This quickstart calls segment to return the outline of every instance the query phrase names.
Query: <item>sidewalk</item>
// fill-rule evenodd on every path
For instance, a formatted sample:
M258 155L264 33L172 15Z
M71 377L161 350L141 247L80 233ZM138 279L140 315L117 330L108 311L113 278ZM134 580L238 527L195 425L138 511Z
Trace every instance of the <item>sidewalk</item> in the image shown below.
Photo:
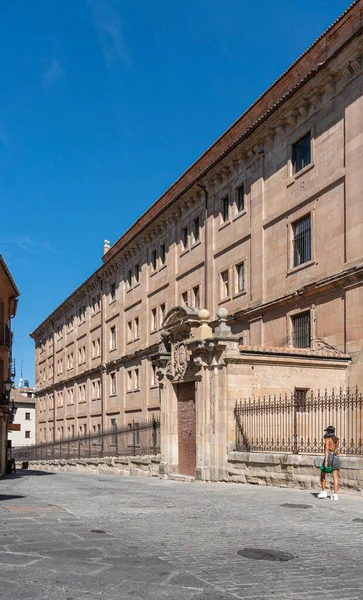
M341 495L337 503L318 499L307 491L229 484L183 483L156 479L62 473L33 473L24 471L0 480L0 600L158 600L277 600L338 599L363 600L361 560L363 546L363 501L358 497Z

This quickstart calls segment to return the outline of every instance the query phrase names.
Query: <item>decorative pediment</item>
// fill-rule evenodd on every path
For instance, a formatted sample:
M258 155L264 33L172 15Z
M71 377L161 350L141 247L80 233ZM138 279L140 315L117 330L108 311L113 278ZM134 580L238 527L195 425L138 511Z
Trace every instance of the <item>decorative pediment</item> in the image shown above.
M163 330L165 330L171 333L178 330L188 328L192 328L197 326L201 323L199 321L198 314L200 309L183 306L176 306L170 309L166 315L162 325Z

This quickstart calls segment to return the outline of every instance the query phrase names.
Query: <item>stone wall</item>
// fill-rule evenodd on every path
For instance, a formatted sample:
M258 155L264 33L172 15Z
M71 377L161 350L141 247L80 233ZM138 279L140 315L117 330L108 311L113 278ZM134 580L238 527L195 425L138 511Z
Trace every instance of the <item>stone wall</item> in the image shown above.
M159 477L160 454L150 456L125 457L93 458L81 458L37 460L28 462L28 468L32 470L50 471L57 472L63 471L84 473L97 474L114 474L124 476L150 476ZM17 468L21 468L22 462L17 462Z
M275 453L250 453L233 451L228 454L228 473L229 481L233 482L305 489L320 491L320 472L319 468L322 462L322 456L281 454ZM341 456L340 487L343 491L353 491L363 496L363 457L347 457ZM327 474L327 489L333 488L333 477Z

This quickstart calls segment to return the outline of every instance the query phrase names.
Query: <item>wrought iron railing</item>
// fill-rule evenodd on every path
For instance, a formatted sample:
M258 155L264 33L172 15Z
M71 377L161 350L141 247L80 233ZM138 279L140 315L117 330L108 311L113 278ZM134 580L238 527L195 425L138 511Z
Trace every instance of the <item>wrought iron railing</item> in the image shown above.
M0 346L4 346L9 349L11 349L12 341L12 333L10 329L6 323L0 323Z
M350 455L363 455L363 401L362 394L357 390L353 391L349 390L322 394L319 392L309 395L303 390L296 390L290 395L281 395L265 396L236 402L234 412L236 427L236 440L235 449L240 451L261 452L307 453L312 454L322 453L324 448L324 429L329 425L336 426L336 434L340 441L339 445L340 453Z
M160 420L155 419L140 423L133 422L129 426L100 433L61 440L54 442L22 447L13 449L13 458L18 461L26 462L37 460L43 460L79 458L96 458L120 456L156 455L160 452Z

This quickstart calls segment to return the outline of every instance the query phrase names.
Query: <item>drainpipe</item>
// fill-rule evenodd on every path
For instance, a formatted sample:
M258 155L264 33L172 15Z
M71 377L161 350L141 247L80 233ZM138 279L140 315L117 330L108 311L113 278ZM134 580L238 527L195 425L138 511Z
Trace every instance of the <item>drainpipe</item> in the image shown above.
M206 186L197 181L197 186L201 188L204 192L205 198L205 218L204 241L204 254L205 252L204 261L204 308L209 310L208 279L208 192Z

